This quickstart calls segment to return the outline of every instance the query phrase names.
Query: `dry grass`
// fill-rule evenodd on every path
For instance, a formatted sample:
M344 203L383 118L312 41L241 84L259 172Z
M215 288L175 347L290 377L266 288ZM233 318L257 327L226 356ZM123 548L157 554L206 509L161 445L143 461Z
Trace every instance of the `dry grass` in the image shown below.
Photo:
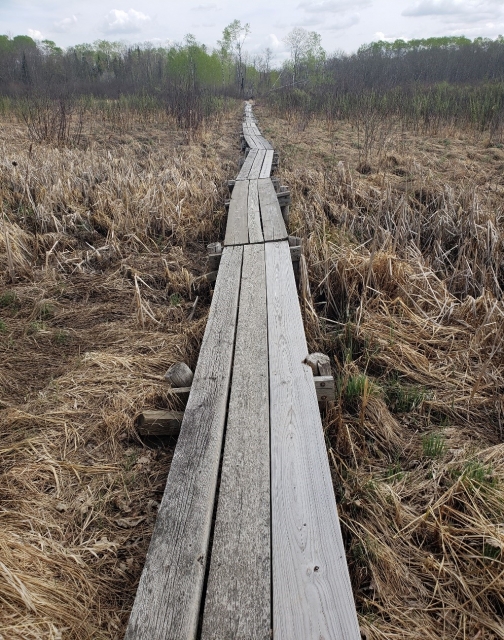
M311 350L325 350L332 356L338 383L338 400L325 418L327 441L362 631L365 639L439 640L504 638L504 498L503 392L504 278L502 261L504 200L503 149L490 147L473 132L446 130L429 139L398 128L394 122L381 122L380 144L366 157L367 167L362 166L361 146L352 125L279 119L259 105L255 110L264 132L280 153L282 182L290 186L293 196L291 231L303 237L312 299L305 297L305 321Z
M504 152L469 132L443 131L435 138L420 137L383 122L363 165L362 146L351 126L277 119L260 106L255 109L263 131L281 153L281 177L293 190L292 231L303 236L307 262L303 290L305 321L311 349L331 354L338 381L338 401L325 417L326 436L363 636L371 639L504 639L504 512L503 377L502 234ZM109 123L87 122L79 148L32 145L16 121L6 122L1 134L0 314L1 554L0 637L17 639L60 638L121 638L130 610L173 451L173 442L140 442L133 422L140 409L168 406L170 401L160 377L175 360L195 365L211 293L205 280L205 244L223 238L223 183L236 172L240 110L205 129L191 143L166 120L137 123L132 115Z
M2 458L0 528L0 638L25 640L45 638L86 639L122 638L172 457L174 442L141 442L134 429L134 419L142 409L167 407L171 403L161 376L171 364L182 359L194 367L212 293L201 275L205 273L205 244L222 238L226 178L236 172L240 110L209 124L189 145L185 135L169 128L169 123L129 124L128 132L117 133L117 127L87 122L82 145L72 148L32 145L24 128L13 120L5 123L0 136L0 196L2 221L0 227L0 444Z

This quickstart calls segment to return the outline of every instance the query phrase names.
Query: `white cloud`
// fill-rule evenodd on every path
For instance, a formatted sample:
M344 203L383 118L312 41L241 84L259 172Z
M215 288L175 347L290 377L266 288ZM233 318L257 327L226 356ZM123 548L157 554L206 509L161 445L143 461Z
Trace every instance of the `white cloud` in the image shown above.
M309 13L336 13L350 9L355 9L358 7L365 7L371 5L371 0L324 0L317 2L309 1L305 1L299 4L298 7L303 9Z
M66 18L54 23L54 27L53 30L59 32L66 32L73 26L78 22L77 17L73 14L70 18Z
M150 16L133 9L126 11L115 9L109 12L105 17L105 22L103 28L103 32L110 34L118 34L139 33L144 25L151 20Z
M388 37L382 32L379 31L374 34L373 38L373 42L380 41L390 42L394 42L396 40L403 40L407 41L409 39L406 37L388 36Z
M268 46L273 49L281 49L285 48L285 45L282 40L281 40L274 34L269 34L269 42Z
M43 35L40 30L35 30L30 28L30 29L27 30L28 36L35 40L41 40L43 39Z

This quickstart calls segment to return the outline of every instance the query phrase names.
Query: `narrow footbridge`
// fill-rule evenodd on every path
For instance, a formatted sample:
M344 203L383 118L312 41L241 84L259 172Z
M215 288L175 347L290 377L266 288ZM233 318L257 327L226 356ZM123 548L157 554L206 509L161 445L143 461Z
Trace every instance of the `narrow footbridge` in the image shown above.
M249 151L232 188L225 239L207 325L179 437L126 634L126 640L320 640L361 640L332 485L312 368L304 362L308 354L282 206L282 194L277 192L270 174L277 155L257 127L250 104L246 104L242 141Z

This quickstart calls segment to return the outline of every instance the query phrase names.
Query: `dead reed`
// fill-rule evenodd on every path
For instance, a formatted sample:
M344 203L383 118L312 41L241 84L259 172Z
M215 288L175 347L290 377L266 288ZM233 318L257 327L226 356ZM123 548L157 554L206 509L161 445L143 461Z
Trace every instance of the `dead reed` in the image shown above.
M211 291L205 280L205 245L222 237L224 186L227 176L235 174L240 113L223 114L188 144L187 135L162 125L131 122L126 134L105 123L85 122L81 146L32 145L21 123L7 121L0 135L0 195L2 221L0 225L0 444L2 464L0 526L0 637L8 640L122 638L173 453L174 442L141 442L134 427L134 419L143 408L164 408L172 402L161 377L167 368L180 359L194 367L205 324Z
M311 294L310 305L305 305L305 321L311 349L331 354L338 384L338 400L325 417L327 442L363 637L369 640L504 638L504 541L503 348L504 320L502 267L504 194L502 175L503 152L469 131L442 131L437 137L418 136L390 125L390 134L368 159L370 171L361 171L357 130L343 123L329 130L324 122L280 121L258 107L255 112L282 159L281 176L293 193L292 232L303 237Z

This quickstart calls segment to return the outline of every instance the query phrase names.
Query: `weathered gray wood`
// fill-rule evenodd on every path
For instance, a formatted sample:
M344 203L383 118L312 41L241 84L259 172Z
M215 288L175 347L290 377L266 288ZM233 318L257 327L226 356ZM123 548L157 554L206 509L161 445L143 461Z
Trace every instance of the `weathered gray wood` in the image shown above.
M157 435L168 436L179 436L184 413L179 411L159 410L146 410L138 416L136 422L137 430L140 435L149 436Z
M259 203L258 184L257 180L249 181L248 204L248 217L249 239L249 243L259 243L264 241L261 224Z
M222 253L222 246L220 242L215 242L207 245L207 251L209 255L213 254Z
M248 203L248 192L249 182L246 180L236 182L232 196L229 209L224 246L244 244L248 244L248 213L247 209Z
M264 159L259 178L269 178L271 174L274 150L267 150Z
M284 186L280 186L279 193L278 191L277 196L280 206L284 206L292 204L291 203L291 196L290 192L287 187Z
M291 258L293 262L299 262L302 252L302 247L300 246L290 246L290 250Z
M178 442L171 465L168 479L126 633L126 640L188 640L196 637L221 451L233 355L243 251L243 247L229 247L224 250L209 317Z
M312 372L303 361L308 354L287 241L265 244L266 265L270 375L272 534L273 598L273 637L277 640L361 640L346 562Z
M262 149L269 148L272 145L266 146L266 141L259 136L255 135L248 130L244 129L244 136L246 141L248 145L251 149Z
M257 135L256 138L257 141L262 144L262 148L269 150L273 150L273 147L269 141L261 135Z
M308 355L305 362L309 365L313 372L313 376L331 376L331 371L330 358L325 354L316 352Z
M250 170L248 178L251 180L256 180L259 178L266 153L266 150L258 150L255 158L254 163Z
M170 383L173 388L190 387L193 380L193 373L186 363L182 362L179 362L172 365L167 371L164 376L165 380Z
M270 640L271 622L270 498L268 354L264 245L249 245L244 247L244 256L232 384L218 504L203 622L202 640Z
M314 382L318 401L335 401L335 383L334 379L331 375L325 376L314 376Z
M282 240L288 237L287 232L278 201L271 179L262 179L258 181L259 198L264 240L267 241Z
M222 253L214 253L216 254L212 254L208 255L208 268L212 271L218 270L222 256Z
M248 154L241 168L236 180L243 180L248 179L248 175L256 157L258 150L256 149L251 149Z
M169 388L164 392L173 399L175 405L181 405L185 406L189 398L191 387L184 387L180 388Z

